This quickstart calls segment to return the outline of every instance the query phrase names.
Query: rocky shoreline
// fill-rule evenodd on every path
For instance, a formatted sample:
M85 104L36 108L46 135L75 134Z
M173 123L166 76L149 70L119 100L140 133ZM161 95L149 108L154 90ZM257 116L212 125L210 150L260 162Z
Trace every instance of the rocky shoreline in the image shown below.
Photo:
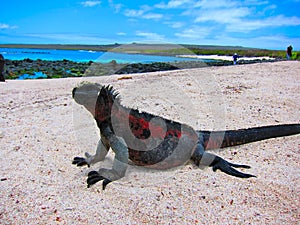
M197 68L209 66L228 66L233 64L232 61L224 60L219 60L206 62L198 61L185 61L166 63L157 62L145 64L140 63L128 64L119 64L114 60L108 63L96 63L92 61L86 62L77 62L66 60L57 61L39 60L23 59L25 60L10 60L6 59L5 62L4 75L5 79L19 79L22 75L27 74L27 78L38 72L43 74L42 78L59 78L72 77L93 76L97 76L117 74L125 74L140 73L162 71L192 68ZM270 60L239 60L237 64L248 64L266 62L271 62L280 61L281 59Z

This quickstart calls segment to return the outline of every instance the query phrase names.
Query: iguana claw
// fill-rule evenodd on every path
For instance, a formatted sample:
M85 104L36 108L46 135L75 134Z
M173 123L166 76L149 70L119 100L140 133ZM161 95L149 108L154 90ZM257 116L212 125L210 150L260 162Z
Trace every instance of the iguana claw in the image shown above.
M244 168L248 169L251 167L247 165L245 165L233 164L217 156L216 156L212 163L209 165L214 168L213 169L214 172L219 169L220 170L225 173L229 175L235 176L237 177L244 178L257 177L253 175L240 172L234 169L233 167L238 168Z
M73 160L72 164L76 165L80 167L81 166L87 165L89 168L90 166L87 162L85 158L79 157L75 157Z
M87 184L89 185L87 186L88 188L92 185L102 180L103 180L102 188L104 191L106 187L111 181L112 183L112 181L106 178L105 178L102 176L96 171L92 171L88 173Z

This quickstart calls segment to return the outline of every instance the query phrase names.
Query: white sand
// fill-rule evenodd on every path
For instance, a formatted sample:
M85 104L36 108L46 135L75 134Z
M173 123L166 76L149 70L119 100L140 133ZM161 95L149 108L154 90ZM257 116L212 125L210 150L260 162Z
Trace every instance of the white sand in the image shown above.
M5 83L0 83L1 104L0 131L0 161L1 165L0 198L0 224L298 224L300 219L299 209L300 140L299 135L268 140L228 149L215 153L230 161L249 165L253 167L245 172L257 175L257 178L245 179L235 178L219 172L215 173L209 168L203 170L189 164L167 172L155 171L145 171L140 168L130 167L125 178L108 185L106 191L101 191L101 182L88 189L86 185L87 172L100 168L101 164L95 165L91 168L78 168L70 163L74 156L83 156L85 151L94 152L98 134L92 119L85 110L74 103L71 97L72 88L83 79L72 79L17 81L9 80ZM198 69L132 75L132 79L118 80L121 76L102 77L86 80L96 80L103 84L110 84L119 90L125 105L137 107L142 110L186 123L197 129L232 129L288 123L300 123L300 62L278 62L222 67L213 67ZM113 155L110 153L104 165L110 165Z
M228 56L212 55L179 55L176 57L187 58L193 58L202 59L219 60L226 60L230 61L234 59L233 58L232 56ZM257 60L272 60L276 59L268 56L263 56L261 57L239 57L238 60L244 60L248 61Z

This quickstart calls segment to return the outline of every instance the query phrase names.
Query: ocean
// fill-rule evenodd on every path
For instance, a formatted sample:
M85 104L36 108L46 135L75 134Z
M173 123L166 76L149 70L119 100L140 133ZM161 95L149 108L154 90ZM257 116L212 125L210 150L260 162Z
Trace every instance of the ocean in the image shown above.
M159 62L194 61L213 61L213 60L186 58L167 56L150 55L136 54L116 53L112 52L104 52L81 50L66 50L38 49L16 48L0 48L0 54L2 54L5 59L16 60L22 60L28 58L34 60L38 59L55 61L62 60L68 60L76 62L87 62L91 61L105 63L112 62L110 61L114 60L118 63L148 63Z

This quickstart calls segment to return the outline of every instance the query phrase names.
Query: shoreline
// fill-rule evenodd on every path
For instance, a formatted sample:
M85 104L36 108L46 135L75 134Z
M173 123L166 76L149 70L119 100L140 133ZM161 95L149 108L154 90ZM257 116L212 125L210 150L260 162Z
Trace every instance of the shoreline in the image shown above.
M178 55L178 57L187 58L204 59L220 60L225 61L232 61L232 56L214 55ZM249 61L256 60L275 61L276 59L277 58L267 56L253 57L242 56L238 58L240 59L239 60Z
M180 55L179 58L190 58L206 60L212 60L210 61L179 61L167 63L163 62L143 63L134 63L130 64L124 63L118 63L114 60L107 63L102 63L90 61L88 62L78 62L67 60L34 60L30 59L14 60L5 59L5 64L4 75L5 79L38 79L45 78L49 79L54 78L77 77L88 76L100 76L118 74L128 74L141 73L172 70L207 67L214 66L228 66L233 64L232 57L230 56L219 56L213 55L209 56L189 55ZM246 64L282 61L282 59L278 59L267 57L241 57L236 64ZM92 69L92 72L88 71Z

